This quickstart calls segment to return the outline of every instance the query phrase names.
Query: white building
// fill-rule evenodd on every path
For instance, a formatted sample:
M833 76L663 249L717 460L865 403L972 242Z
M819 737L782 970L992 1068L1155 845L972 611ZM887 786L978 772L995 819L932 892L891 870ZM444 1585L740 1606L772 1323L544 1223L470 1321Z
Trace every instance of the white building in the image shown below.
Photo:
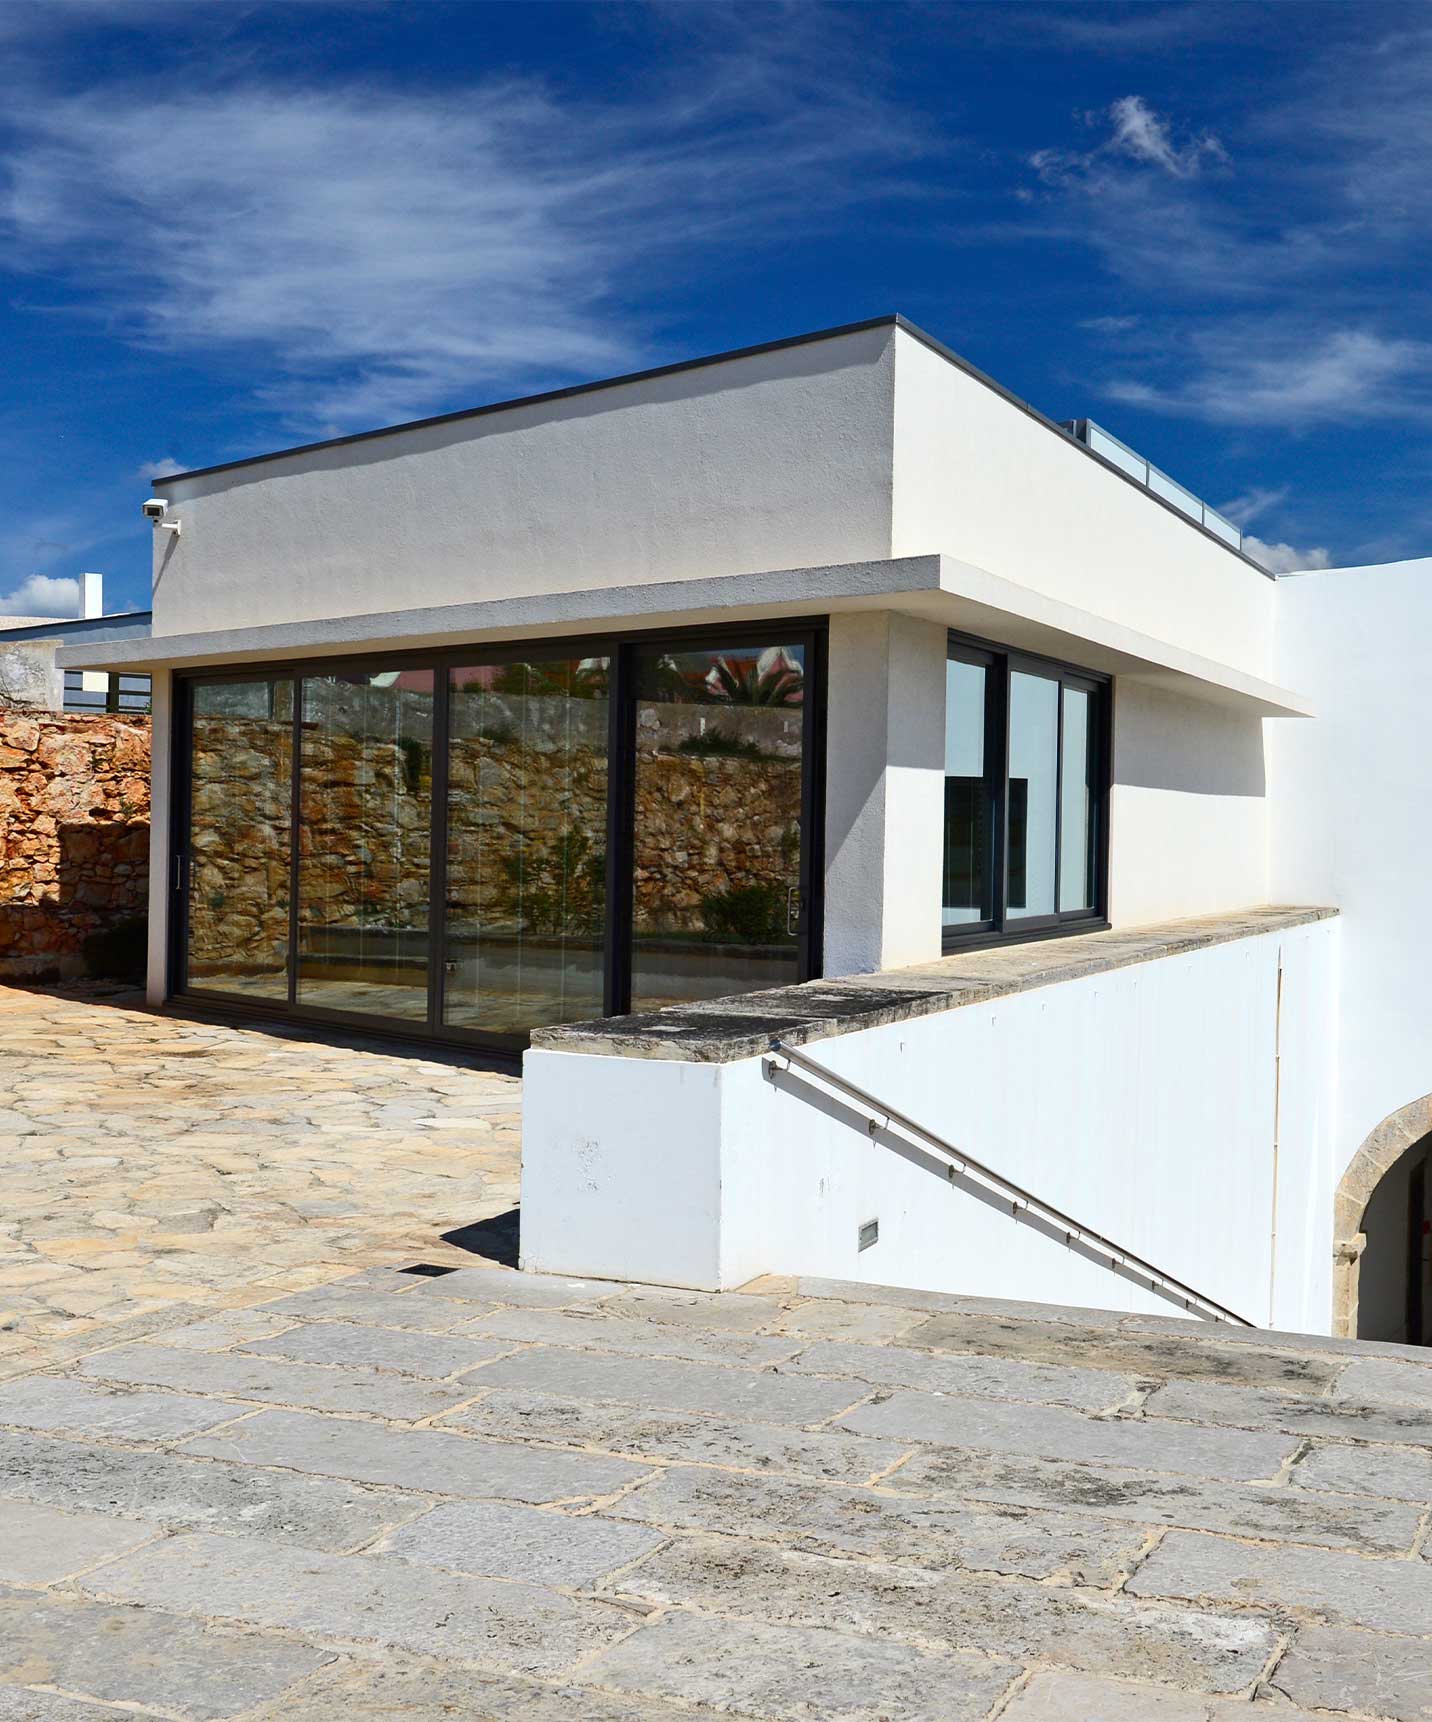
M716 1287L773 1271L1161 1311L1174 1281L1256 1323L1422 1337L1424 1148L1432 1123L1432 1029L1417 1010L1424 813L1412 655L1432 631L1425 564L1272 579L1240 551L1236 529L1093 427L1059 428L901 319L889 319L161 480L152 637L62 659L154 676L156 723L151 996L528 1051L522 1252L531 1267ZM1081 1222L1077 1230L991 1190L887 1107ZM1108 1239L1142 1259L1110 1275ZM773 1036L802 1057L763 1057Z

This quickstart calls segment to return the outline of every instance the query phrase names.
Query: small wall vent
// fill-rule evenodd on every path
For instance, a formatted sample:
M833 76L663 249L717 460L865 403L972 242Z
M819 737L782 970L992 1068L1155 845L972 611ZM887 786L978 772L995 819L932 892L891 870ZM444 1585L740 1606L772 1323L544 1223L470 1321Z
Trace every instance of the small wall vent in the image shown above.
M875 1245L879 1239L879 1219L875 1218L863 1223L858 1227L858 1253Z

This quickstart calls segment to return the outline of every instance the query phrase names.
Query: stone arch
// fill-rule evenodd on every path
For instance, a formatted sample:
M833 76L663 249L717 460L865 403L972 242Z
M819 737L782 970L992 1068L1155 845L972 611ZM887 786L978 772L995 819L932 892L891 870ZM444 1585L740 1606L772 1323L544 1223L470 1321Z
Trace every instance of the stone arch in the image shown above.
M1367 1240L1361 1224L1370 1198L1384 1176L1408 1150L1432 1132L1432 1093L1412 1102L1385 1118L1365 1139L1339 1181L1334 1206L1333 1334L1344 1337L1357 1337L1360 1262Z

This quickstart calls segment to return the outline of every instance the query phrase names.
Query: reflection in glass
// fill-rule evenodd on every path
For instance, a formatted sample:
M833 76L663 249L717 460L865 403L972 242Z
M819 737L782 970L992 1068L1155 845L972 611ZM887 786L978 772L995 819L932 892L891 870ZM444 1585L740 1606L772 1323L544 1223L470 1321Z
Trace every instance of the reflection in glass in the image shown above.
M293 694L291 679L198 684L194 686L189 851L187 978L190 987L287 1000L290 896L290 818Z
M1014 670L1009 676L1008 797L1008 914L1010 919L1053 914L1055 906L1056 834L1058 763L1059 682Z
M991 798L986 778L985 733L987 667L951 658L946 665L945 804L943 922L947 926L984 921L992 918L992 839Z
M1059 907L1061 911L1087 909L1093 906L1091 759L1091 695L1086 691L1066 686L1063 690L1063 747L1060 818L1060 870Z
M609 659L476 663L451 670L444 1020L449 1025L495 1032L523 1032L538 1026L600 1016L603 1009Z
M428 936L434 673L431 669L378 670L303 678L299 807L300 832L298 1002L330 1009L422 1020L427 1016Z
M801 803L806 682L804 646L775 644L700 651L644 651L637 656L632 985L632 1011L791 983L799 978Z

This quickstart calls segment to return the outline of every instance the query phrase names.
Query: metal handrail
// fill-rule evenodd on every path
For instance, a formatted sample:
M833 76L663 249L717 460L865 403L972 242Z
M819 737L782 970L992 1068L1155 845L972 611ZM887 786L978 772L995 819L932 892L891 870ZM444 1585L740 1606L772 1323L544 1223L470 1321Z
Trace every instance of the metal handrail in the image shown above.
M873 1139L877 1133L877 1118L884 1118L886 1128L894 1125L923 1140L953 1163L947 1170L952 1183L957 1173L981 1179L1011 1207L1011 1217L1017 1221L1023 1211L1065 1232L1066 1244L1078 1243L1109 1258L1103 1265L1115 1273L1129 1268L1149 1283L1150 1289L1205 1319L1253 1328L1252 1322L1027 1191L1003 1175L954 1147L935 1133L774 1036L768 1048L772 1054L803 1069L875 1114L866 1125ZM767 1061L767 1075L773 1079L778 1069L773 1058Z

